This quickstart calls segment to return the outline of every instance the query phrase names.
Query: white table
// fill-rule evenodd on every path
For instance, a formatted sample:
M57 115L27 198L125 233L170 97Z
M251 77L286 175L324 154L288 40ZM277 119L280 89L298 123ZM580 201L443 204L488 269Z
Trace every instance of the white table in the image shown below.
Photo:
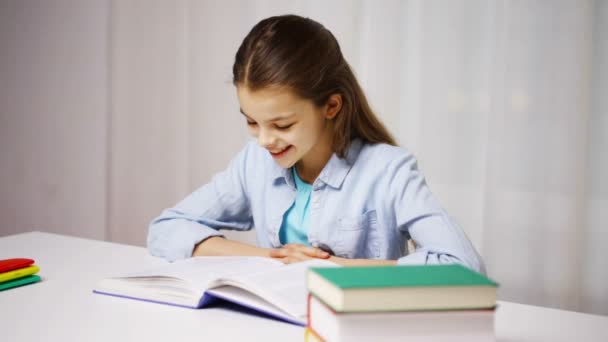
M23 257L33 258L41 268L39 275L44 279L40 283L0 292L0 336L3 341L147 341L199 340L204 341L298 341L303 339L303 328L293 325L255 316L218 308L194 310L123 299L93 294L92 289L99 280L106 277L135 271L165 263L160 259L149 256L144 248L38 232L33 232L0 238L0 259ZM608 341L608 317L585 314L500 301L497 309L495 326L497 341Z

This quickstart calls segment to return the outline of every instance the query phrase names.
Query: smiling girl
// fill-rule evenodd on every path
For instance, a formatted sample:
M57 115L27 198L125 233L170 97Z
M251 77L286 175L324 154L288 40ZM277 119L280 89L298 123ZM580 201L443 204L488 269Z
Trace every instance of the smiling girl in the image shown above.
M477 271L484 272L482 260L464 233L441 207L431 193L413 155L398 146L371 109L362 90L331 32L313 20L292 15L267 18L258 23L245 38L237 52L233 68L233 81L243 115L250 133L257 141L248 143L223 172L172 208L166 210L149 225L148 247L151 253L172 261L193 256L243 255L276 258L289 263L315 258L326 259L344 265L461 263ZM225 239L219 229L248 230L256 229L257 247ZM411 238L417 248L410 253L405 242Z

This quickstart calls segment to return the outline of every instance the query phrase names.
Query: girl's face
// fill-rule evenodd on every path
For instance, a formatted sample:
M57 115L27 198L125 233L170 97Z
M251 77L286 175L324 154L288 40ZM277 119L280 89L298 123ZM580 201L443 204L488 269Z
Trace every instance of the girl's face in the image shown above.
M331 134L326 117L326 108L316 108L311 101L305 100L284 89L276 88L258 90L252 93L247 87L237 86L237 94L240 104L241 112L245 117L250 134L258 140L259 145L267 149L275 161L283 168L290 168L299 161L310 157L316 151L324 151L331 148Z

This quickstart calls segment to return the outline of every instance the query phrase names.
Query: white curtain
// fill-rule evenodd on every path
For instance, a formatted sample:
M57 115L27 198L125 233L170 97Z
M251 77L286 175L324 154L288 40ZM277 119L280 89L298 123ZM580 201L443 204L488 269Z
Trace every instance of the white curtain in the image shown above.
M608 260L603 251L608 242L608 180L608 158L601 146L608 146L608 100L604 99L608 82L608 4L604 1L500 1L496 0L426 1L115 1L111 2L110 76L109 236L113 241L144 243L146 224L165 207L170 206L222 169L248 138L230 79L233 57L242 39L256 22L271 15L294 13L320 21L335 34L369 97L372 106L405 148L415 153L434 193L466 231L485 259L489 275L501 284L499 295L504 300L603 314L608 314ZM245 234L243 240L252 242L252 236Z

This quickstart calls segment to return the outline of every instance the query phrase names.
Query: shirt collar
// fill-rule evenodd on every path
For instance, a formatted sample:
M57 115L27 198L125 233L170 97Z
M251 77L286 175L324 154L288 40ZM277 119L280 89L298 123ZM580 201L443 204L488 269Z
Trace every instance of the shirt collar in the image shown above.
M345 158L340 158L334 153L317 178L324 183L339 190L345 178L357 159L363 145L361 139L356 139L351 142ZM284 169L275 162L273 164L272 175L273 183L284 182L295 189L295 183L292 172L288 169Z

